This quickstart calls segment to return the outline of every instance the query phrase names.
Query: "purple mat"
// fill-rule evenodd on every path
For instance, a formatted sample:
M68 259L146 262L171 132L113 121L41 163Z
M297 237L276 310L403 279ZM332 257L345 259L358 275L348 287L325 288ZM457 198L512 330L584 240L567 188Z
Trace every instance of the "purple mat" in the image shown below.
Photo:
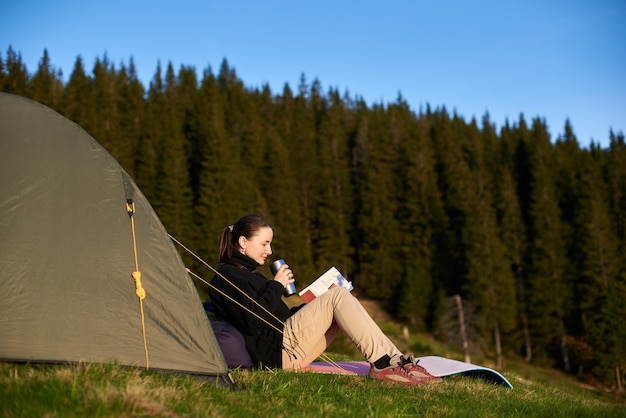
M511 388L513 387L508 380L497 371L484 367L456 360L435 356L426 356L419 358L419 364L428 370L432 375L441 377L458 376L456 375L475 377L481 378L489 382ZM337 374L366 376L369 372L370 366L368 362L362 361L341 361L336 363L320 362L314 362L302 369L302 371Z

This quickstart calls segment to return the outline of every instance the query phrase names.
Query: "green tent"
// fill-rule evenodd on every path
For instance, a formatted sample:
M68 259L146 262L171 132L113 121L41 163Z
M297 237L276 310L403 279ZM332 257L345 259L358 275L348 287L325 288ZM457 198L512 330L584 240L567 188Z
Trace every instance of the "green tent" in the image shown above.
M165 229L150 204L130 177L105 149L76 124L43 105L15 95L0 93L0 360L25 362L96 363L114 362L122 365L216 377L219 383L231 384L229 372L194 285ZM137 291L135 276L143 285Z

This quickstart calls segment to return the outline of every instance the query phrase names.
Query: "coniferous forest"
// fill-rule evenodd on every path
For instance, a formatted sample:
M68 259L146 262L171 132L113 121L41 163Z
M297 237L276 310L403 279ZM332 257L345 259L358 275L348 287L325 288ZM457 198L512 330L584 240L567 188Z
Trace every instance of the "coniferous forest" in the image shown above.
M88 70L79 56L65 83L46 50L33 73L25 66L19 53L11 48L0 59L0 91L23 95L49 106L81 126L116 158L151 202L169 233L214 265L219 231L246 213L258 213L272 222L275 231L274 256L284 258L294 268L300 289L333 264L353 282L358 295L379 300L391 314L417 332L429 332L444 338L442 320L449 316L450 300L462 300L467 309L475 347L500 360L510 352L538 365L556 367L618 387L626 366L626 220L626 145L623 133L608 132L609 146L580 147L569 120L555 137L541 118L525 120L523 114L496 130L488 115L467 121L443 108L413 110L401 96L393 103L372 105L302 76L295 89L286 84L281 92L247 87L225 60L217 71L158 66L147 88L138 80L132 60L116 67L105 55ZM192 270L200 264L187 254L181 254Z

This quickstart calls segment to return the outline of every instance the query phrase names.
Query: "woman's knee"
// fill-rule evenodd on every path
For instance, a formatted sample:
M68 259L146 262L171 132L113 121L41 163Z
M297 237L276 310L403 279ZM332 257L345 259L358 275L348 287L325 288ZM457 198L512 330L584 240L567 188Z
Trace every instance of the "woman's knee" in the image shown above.
M356 300L352 294L346 289L342 287L334 287L327 292L331 298L335 301L334 305L341 305L344 301L348 301L352 302Z
M336 286L329 289L327 293L329 293L334 297L345 297L347 296L352 297L351 293L346 289L342 287Z

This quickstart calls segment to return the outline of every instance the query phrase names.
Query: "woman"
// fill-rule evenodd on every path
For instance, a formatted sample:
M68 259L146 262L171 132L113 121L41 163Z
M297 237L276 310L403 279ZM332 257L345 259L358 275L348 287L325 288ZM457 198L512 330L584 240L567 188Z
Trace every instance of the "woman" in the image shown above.
M394 344L383 333L355 297L345 289L338 287L332 289L305 305L290 309L281 298L286 286L294 281L292 272L288 265L282 265L271 281L255 270L264 264L272 252L273 230L269 222L257 215L248 215L241 218L234 224L223 229L219 242L219 260L221 264L217 274L213 277L209 294L219 317L235 326L244 335L247 350L255 363L260 367L300 369L310 364L326 349L341 329L357 347L371 365L369 376L375 379L394 382L409 386L440 380L418 365L413 356L404 357Z

